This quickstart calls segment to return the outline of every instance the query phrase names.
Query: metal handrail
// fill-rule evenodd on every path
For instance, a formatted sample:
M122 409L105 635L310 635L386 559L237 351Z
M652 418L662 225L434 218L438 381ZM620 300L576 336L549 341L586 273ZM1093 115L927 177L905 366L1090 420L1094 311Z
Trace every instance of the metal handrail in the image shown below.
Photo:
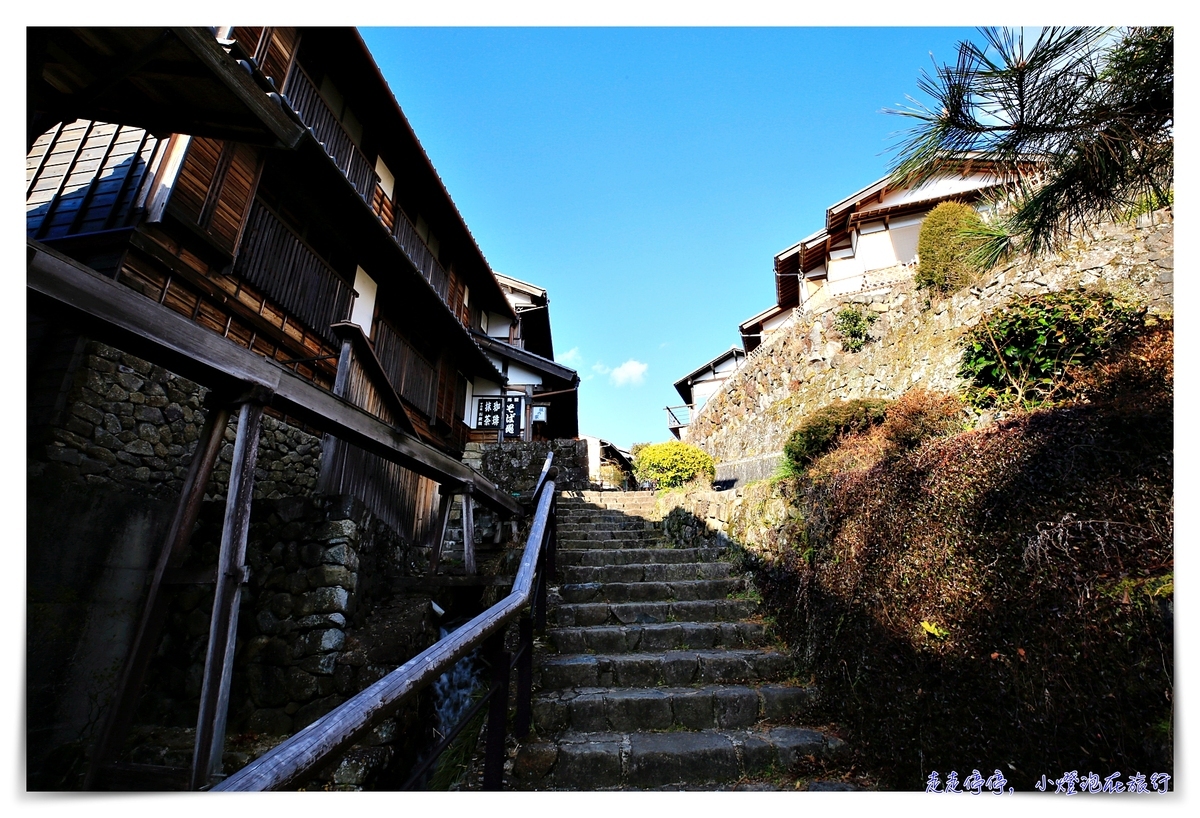
M553 454L549 455L540 486L533 523L511 591L505 598L409 661L211 789L215 791L252 791L277 790L299 780L354 743L402 706L407 700L451 668L460 659L489 640L494 653L503 655L503 647L495 642L505 625L527 612L527 606L534 602L534 617L541 628L545 621L546 576L554 572L555 528L554 522L556 469L549 467ZM489 720L489 756L485 772L485 784L499 787L507 695L493 697L493 717ZM518 734L528 727L529 699L529 672L518 666ZM522 641L532 641L532 620L523 616ZM510 656L493 666L503 667L506 686ZM528 665L531 651L525 650L519 661ZM499 719L495 718L496 706L503 708ZM490 752L494 744L500 752Z
M668 417L668 429L680 428L688 426L694 409L693 405L682 405L678 406L671 406L665 407Z

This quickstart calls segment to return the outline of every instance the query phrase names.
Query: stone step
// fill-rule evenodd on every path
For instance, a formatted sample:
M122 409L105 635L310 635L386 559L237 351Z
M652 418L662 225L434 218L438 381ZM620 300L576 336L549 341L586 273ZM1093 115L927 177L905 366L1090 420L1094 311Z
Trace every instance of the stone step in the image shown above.
M699 562L710 562L720 560L726 553L724 549L716 548L671 548L667 547L655 548L598 548L594 546L587 549L559 549L556 554L556 560L560 569L566 566L608 566L655 563L660 564L675 564Z
M670 547L664 538L659 536L652 538L599 540L600 539L578 540L559 540L557 544L560 552L567 551L590 550L596 549L607 550L634 549L666 549ZM651 558L650 563L658 560Z
M599 543L614 542L632 543L642 541L650 541L657 542L665 540L662 530L650 530L644 529L638 530L590 528L586 527L574 532L557 531L559 544L569 542L595 542Z
M759 649L719 649L681 650L646 653L546 655L538 666L536 675L543 691L609 686L626 687L650 687L780 680L794 672L795 664L790 655L778 651Z
M651 562L625 565L583 566L560 566L559 571L560 580L567 583L612 582L652 582L703 579L720 579L729 577L733 566L727 562L662 563Z
M618 731L657 731L684 728L689 730L748 728L762 721L780 722L807 715L815 702L815 690L807 687L764 684L759 686L729 685L696 687L622 688L554 692L534 697L533 718L536 729L543 734L567 730L578 732Z
M564 499L560 496L557 506L558 510L575 511L618 511L630 508L654 508L656 504L653 499L648 500L639 498L634 500L593 502L569 499Z
M630 517L622 515L615 515L611 517L597 517L592 515L564 517L559 517L557 529L561 536L566 536L579 532L586 532L598 529L609 530L635 530L662 531L662 525L636 517Z
M743 577L732 578L651 582L595 582L561 585L558 590L562 600L567 603L663 601L675 600L680 601L711 600L725 599L731 595L745 592L748 581Z
M558 627L605 625L624 625L665 623L670 621L687 622L738 621L752 617L759 607L758 601L745 599L721 599L715 600L659 602L597 603L560 604L548 612L551 624Z
M676 649L707 649L717 647L747 648L765 645L768 640L766 625L753 622L672 622L660 624L551 628L546 631L546 643L559 653L628 653L662 651Z
M513 784L524 789L596 790L601 789L646 789L735 780L772 770L788 770L808 755L833 759L844 752L845 743L832 735L797 727L765 727L754 730L708 730L695 732L565 733L555 741L522 744L513 763Z

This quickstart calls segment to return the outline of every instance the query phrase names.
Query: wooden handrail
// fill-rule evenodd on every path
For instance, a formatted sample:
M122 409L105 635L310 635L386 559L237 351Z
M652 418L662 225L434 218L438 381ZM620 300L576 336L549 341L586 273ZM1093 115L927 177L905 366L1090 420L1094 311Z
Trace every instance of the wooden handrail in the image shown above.
M535 485L532 502L536 504L551 471L553 459L553 452L548 452L543 466L538 479Z
M459 660L520 615L535 597L535 576L546 544L552 549L555 481L548 471L531 529L510 594L457 630L421 653L214 787L213 791L253 791L276 790L298 781L324 763L332 756L348 748L405 703L408 699L448 670Z

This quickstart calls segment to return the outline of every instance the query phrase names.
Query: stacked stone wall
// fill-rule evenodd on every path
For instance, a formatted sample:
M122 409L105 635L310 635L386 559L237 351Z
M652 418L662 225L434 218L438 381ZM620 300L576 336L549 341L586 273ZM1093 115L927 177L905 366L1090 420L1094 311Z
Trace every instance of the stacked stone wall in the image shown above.
M46 462L56 464L56 474L74 482L126 485L157 497L179 493L205 420L204 400L209 390L135 356L94 341L88 341L68 393L65 412L46 445L44 461L30 464L35 474L42 472ZM272 417L263 418L254 492L255 500L309 495L316 485L320 461L320 438ZM233 418L225 432L225 439L208 492L211 499L222 499L227 489L237 422Z
M589 488L587 444L585 440L564 439L549 441L507 441L503 443L468 443L463 461L497 484L512 492L532 493L547 454L554 452L554 464L559 470L556 485L560 490L585 490Z
M701 410L686 431L686 440L707 450L719 463L764 458L780 453L788 434L804 416L835 400L862 398L896 398L915 386L949 393L961 387L959 338L985 314L1004 305L1013 296L1076 288L1100 287L1143 301L1152 313L1173 314L1173 218L1168 210L1141 217L1137 223L1103 225L1092 238L1076 241L1064 252L1036 259L1019 259L989 274L984 282L948 297L930 299L909 280L884 293L851 295L828 301L767 341ZM858 304L880 316L870 331L871 341L857 354L844 351L833 328L836 311L847 304Z
M407 575L421 556L355 498L343 497L290 498L255 503L247 549L250 576L240 609L239 640L232 683L227 766L240 766L244 743L295 733L409 659L439 638L429 595L396 593L393 580ZM187 727L194 724L213 598L212 584L184 586L173 602L166 634L150 673L151 685L144 698L139 720L146 724ZM416 702L376 730L350 759L348 769L377 773L401 750L406 732L420 721ZM223 504L211 503L205 508L188 568L199 572L216 561ZM143 758L145 763L169 763L171 759ZM337 780L337 784L356 785L362 781ZM372 757L364 767L362 753Z

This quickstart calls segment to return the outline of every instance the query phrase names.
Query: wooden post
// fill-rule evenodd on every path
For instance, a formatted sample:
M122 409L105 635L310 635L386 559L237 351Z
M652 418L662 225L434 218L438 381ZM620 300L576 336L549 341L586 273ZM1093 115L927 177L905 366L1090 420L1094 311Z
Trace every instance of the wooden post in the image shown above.
M263 405L255 402L239 406L237 434L231 467L205 663L191 776L191 790L206 788L221 773L230 686L242 585L247 579L245 556Z
M439 491L439 503L437 519L431 534L430 573L436 573L444 540L453 498L453 494L449 486L442 486Z
M503 648L505 629L501 628L484 642L484 655L491 668L491 686L492 696L489 702L483 783L483 791L497 791L502 788L503 768L505 756L505 741L508 706L509 668L510 656Z
M166 573L181 566L187 555L191 537L208 481L221 447L230 412L228 406L214 405L210 409L182 486L180 498L151 579L144 608L124 667L106 714L104 723L93 751L83 786L85 790L95 787L103 768L117 756L135 712L151 657L157 647L169 606L161 590Z
M548 535L546 545L547 562L545 568L547 581L557 578L556 556L557 546L557 494L551 500L548 523Z
M547 543L543 542L542 549L538 562L537 576L532 604L534 613L534 623L539 633L544 633L546 627L547 613L547 588L550 578L547 571L547 566L549 562L548 556L545 552Z
M517 662L517 693L514 733L517 738L524 738L528 733L531 725L532 715L531 702L532 688L533 621L526 611L519 620L519 634L518 649L520 653ZM543 576L542 581L543 588L545 580Z
M474 517L473 486L470 482L464 485L462 500L462 513L464 560L464 571L469 576L476 575L474 536Z

